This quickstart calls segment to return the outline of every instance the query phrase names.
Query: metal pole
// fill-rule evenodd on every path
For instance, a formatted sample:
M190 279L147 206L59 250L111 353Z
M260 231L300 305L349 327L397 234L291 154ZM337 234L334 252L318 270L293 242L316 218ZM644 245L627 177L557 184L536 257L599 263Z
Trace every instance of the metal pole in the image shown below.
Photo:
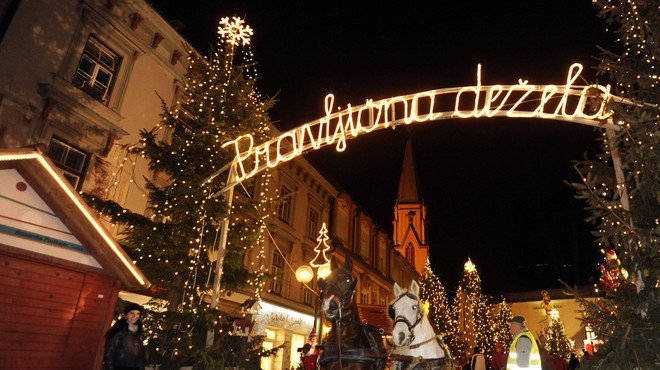
M217 308L220 296L221 281L223 270L223 264L225 253L229 224L229 217L231 213L231 209L234 191L234 186L232 186L222 193L223 199L227 205L227 213L222 221L220 239L218 245L214 280L212 292L211 303L211 308ZM207 332L206 345L207 348L213 345L214 341L214 328L209 328ZM230 183L235 177L235 166L232 165L229 171L227 183Z
M625 183L625 177L622 168L621 159L619 151L615 144L615 131L611 129L606 129L606 133L614 169L615 173L617 189L619 193L621 204L624 209L628 211L630 210L630 206L629 201L627 190ZM611 117L607 119L609 125L613 125L614 123Z

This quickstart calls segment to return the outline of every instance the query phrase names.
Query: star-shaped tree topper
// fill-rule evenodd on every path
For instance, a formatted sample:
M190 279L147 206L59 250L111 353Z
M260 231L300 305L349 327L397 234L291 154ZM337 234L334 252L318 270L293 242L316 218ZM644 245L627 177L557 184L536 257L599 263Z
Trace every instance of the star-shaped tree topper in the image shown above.
M319 232L319 237L317 238L318 244L314 249L317 253L314 259L310 262L310 266L317 267L328 264L330 261L326 255L326 253L331 247L327 244L327 240L329 240L329 236L327 234L327 230L326 225L324 222L320 231Z
M218 29L218 32L221 38L225 40L229 43L237 47L239 44L246 45L250 44L250 38L253 34L253 31L249 25L245 24L244 20L239 17L233 17L231 22L228 16L221 19Z

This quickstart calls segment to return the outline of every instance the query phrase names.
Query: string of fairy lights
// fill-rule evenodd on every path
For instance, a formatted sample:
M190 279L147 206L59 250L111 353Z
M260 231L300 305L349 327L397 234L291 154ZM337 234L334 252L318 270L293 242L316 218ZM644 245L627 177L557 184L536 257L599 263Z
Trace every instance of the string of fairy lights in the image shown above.
M217 125L233 107L228 108L227 98L233 96L229 89L236 47L243 47L241 63L246 66L244 70L249 80L257 77L249 42L252 31L239 17L232 20L223 17L218 30L220 49L224 51L223 58L217 50L210 60L199 58L190 50L188 58L188 71L193 72L198 68L195 63L205 63L206 71L203 75L190 73L191 78L184 83L182 92L174 105L154 128L163 140L169 140L177 129L172 122L181 123L185 130L187 121L209 117L208 126L199 135L212 135L216 148L221 148L221 144L233 134ZM192 228L199 236L188 241L188 260L173 261L160 256L167 256L166 250L161 250L159 256L147 255L138 255L138 263L146 258L155 258L157 263L185 265L187 273L185 280L183 305L192 304L195 297L203 300L204 294L200 294L209 284L213 269L213 263L207 265L205 255L213 258L217 241L221 217L207 213L220 201L212 197L209 188L200 189L193 181L177 181L177 176L169 176L170 180L162 179L173 192L183 198L174 197L164 204L153 203L148 205L151 210L149 217L152 221L160 220L164 223L172 220L170 216L179 199L192 202L199 217ZM259 178L260 195L257 199L256 211L260 218L256 223L257 238L252 245L259 250L250 263L250 269L257 278L247 281L259 299L263 288L264 275L268 272L263 263L266 259L264 237L267 226L264 220L275 212L268 209L274 200L267 196L271 175L267 170ZM125 147L125 156L111 176L104 193L105 199L117 199L126 173L131 173L128 177L129 186L137 186L142 197L148 197L147 191L138 185L135 176L140 160L148 158L146 138L140 142ZM245 93L248 98L247 104L253 104L257 112L255 119L262 122L256 130L255 135L266 136L270 130L258 92L254 89L244 90L250 86L244 85L239 92ZM193 140L196 136L190 135L177 150L170 153L173 158L177 158L175 165L183 178L189 178L191 164L186 152L197 144ZM238 202L231 206L231 229L241 234L239 241L244 241L245 235L256 230L248 230L249 224L243 223L244 230L238 230L240 217L246 204ZM214 171L222 164L217 152L209 148L205 161L195 170ZM108 221L115 228L111 215L100 212L100 217ZM244 192L249 198L250 192L243 187ZM190 216L190 211L186 211L184 216ZM217 99L219 89L221 98ZM154 176L155 181L159 182L158 177ZM198 97L201 90L202 98ZM144 244L149 242L149 236Z
M176 102L154 129L166 140L172 137L176 128L172 122L185 125L186 121L209 117L208 128L203 128L202 135L213 135L213 140L218 148L227 140L229 133L216 127L229 111L227 99L233 97L232 92L228 89L237 48L242 46L241 64L248 79L257 79L257 74L252 53L249 48L252 31L239 17L223 18L218 29L220 49L225 50L222 58L217 50L209 60L198 58L190 51L187 59L189 72L198 69L197 63L205 63L206 70L204 74L190 73L191 78L185 82ZM205 188L199 191L194 183L178 183L175 175L172 182L162 178L163 183L174 188L185 189L179 193L193 200L199 217L193 229L199 236L189 241L188 260L172 261L159 256L139 255L137 263L147 258L155 258L157 263L185 265L187 273L184 283L182 310L187 306L194 307L203 303L204 294L199 294L209 287L214 268L213 263L206 264L207 259L212 262L218 257L214 247L218 244L220 218L207 214L212 202L218 202L211 195L211 189ZM269 270L266 266L267 255L265 237L269 236L275 249L279 248L265 221L276 213L272 206L275 198L269 189L272 176L270 171L264 171L255 181L254 187L259 193L254 195L241 183L242 195L236 195L235 199L246 197L257 201L255 206L241 201L231 203L230 229L240 235L239 241L244 241L244 236L256 231L249 229L249 223L241 223L241 215L249 211L257 215L256 237L251 246L243 245L249 270L254 278L248 279L247 284L257 300L261 300L262 293L265 289L265 277ZM146 159L148 155L144 149L147 144L143 138L139 143L125 146L125 158L113 173L109 185L105 190L105 197L114 199L118 194L124 173L130 172L130 184L138 187L138 182L134 180L139 159ZM271 128L265 120L266 116L260 102L260 97L255 88L246 91L250 103L257 107L256 119L265 122L256 129L256 136L267 136ZM169 153L180 160L175 163L180 173L185 174L191 166L186 152L197 143L187 138L177 152ZM171 202L163 204L150 204L152 211L149 216L152 220L171 221L171 213L177 202L176 196ZM215 151L209 150L205 163L206 171L215 171L220 164ZM137 187L142 197L148 197L147 190ZM99 214L116 228L109 215ZM282 252L289 269L293 272L293 268ZM227 248L232 247L232 241L228 239ZM165 250L161 250L161 255L167 255ZM251 205L256 208L247 210ZM204 94L199 97L200 90Z

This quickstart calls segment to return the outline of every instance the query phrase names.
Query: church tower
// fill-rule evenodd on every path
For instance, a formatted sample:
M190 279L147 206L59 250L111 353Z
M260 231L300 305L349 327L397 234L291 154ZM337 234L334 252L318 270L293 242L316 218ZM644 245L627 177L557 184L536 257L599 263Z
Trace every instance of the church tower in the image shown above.
M412 141L409 134L406 143L397 200L394 209L393 236L394 248L412 264L420 275L423 275L425 263L429 255L426 226L427 222L427 216L426 207L420 197L417 182L412 146Z

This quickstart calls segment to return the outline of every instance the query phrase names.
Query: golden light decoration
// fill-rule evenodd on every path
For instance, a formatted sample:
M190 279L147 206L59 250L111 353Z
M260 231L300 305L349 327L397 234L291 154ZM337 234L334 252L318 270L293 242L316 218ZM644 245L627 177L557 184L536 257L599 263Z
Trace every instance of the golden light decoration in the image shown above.
M471 273L476 271L476 267L474 263L469 259L467 259L469 260L465 263L464 268L465 271Z
M221 19L218 29L218 33L222 39L226 39L229 44L236 46L240 44L245 45L250 45L250 38L253 34L251 27L245 24L244 20L239 17L232 17L233 22L229 20L229 17L225 17Z
M303 265L299 267L298 267L296 271L295 272L295 276L297 280L303 283L309 283L312 279L314 274L312 268L308 265Z
M319 278L325 278L330 275L331 271L331 268L329 263L328 263L318 267L318 269L317 274Z

